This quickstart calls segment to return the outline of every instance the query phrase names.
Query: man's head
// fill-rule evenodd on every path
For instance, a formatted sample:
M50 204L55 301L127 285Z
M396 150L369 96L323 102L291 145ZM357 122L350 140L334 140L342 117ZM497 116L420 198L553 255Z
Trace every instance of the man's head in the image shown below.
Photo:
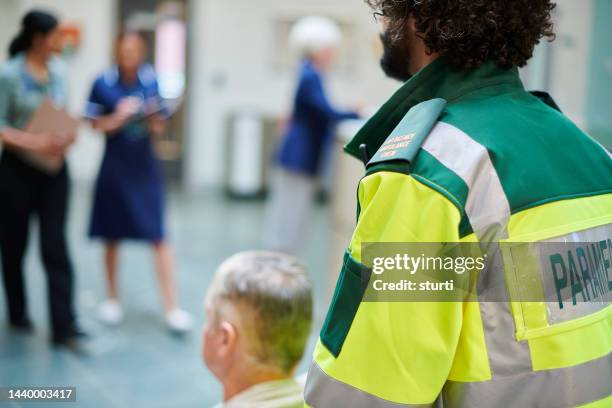
M291 376L303 353L311 329L312 315L312 290L310 281L304 267L293 257L280 253L265 251L249 251L235 254L220 265L207 294L206 301L207 323L204 332L203 357L208 367L219 380L225 384L241 374L259 378L273 377L280 378Z
M381 36L385 50L380 64L388 76L401 80L406 80L423 66L421 62L424 57L444 56L448 63L457 68L467 70L477 68L486 61L491 61L501 68L506 69L524 66L532 55L535 46L544 37L550 40L554 38L551 12L555 6L552 0L365 0L382 17L384 30Z

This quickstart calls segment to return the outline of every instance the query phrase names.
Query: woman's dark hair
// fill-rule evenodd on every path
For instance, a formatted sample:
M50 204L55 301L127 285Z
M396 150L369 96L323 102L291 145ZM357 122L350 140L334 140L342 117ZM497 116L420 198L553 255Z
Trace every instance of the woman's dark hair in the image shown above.
M59 23L56 17L46 12L38 10L31 10L23 18L21 22L21 27L19 32L16 37L12 40L8 51L9 57L13 57L21 52L29 50L32 45L33 40L36 35L41 34L45 35L52 31L57 27Z
M474 69L489 59L501 68L508 69L515 66L523 67L531 57L535 46L544 37L551 41L554 37L551 13L555 6L552 0L365 0L371 7L385 16L388 22L388 30L392 43L401 43L405 38L408 18L413 17L418 36L423 39L429 53L437 52L444 56L451 65L464 69Z

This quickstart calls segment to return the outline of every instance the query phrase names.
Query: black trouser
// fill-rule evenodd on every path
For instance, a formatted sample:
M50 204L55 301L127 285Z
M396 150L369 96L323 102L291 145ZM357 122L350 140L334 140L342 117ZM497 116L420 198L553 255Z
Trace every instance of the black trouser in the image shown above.
M73 307L73 273L69 258L65 234L65 229L69 183L66 165L57 174L49 175L34 168L26 163L13 152L4 150L0 159L0 251L2 259L3 280L8 307L9 319L12 324L19 325L29 320L28 316L24 283L23 264L29 233L29 222L32 214L37 214L40 228L40 250L48 283L48 297L53 337L58 340L75 335L75 317Z

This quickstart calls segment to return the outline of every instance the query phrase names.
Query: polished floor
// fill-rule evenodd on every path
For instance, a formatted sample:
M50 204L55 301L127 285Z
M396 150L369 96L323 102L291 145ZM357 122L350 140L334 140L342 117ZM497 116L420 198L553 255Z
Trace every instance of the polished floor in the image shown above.
M36 332L28 335L14 333L6 328L4 295L0 292L0 386L76 386L77 403L0 403L0 406L15 407L37 406L52 407L149 407L209 407L218 402L221 396L221 388L215 379L205 368L200 358L201 330L204 321L202 299L215 267L226 257L237 251L259 247L263 214L263 203L256 201L230 201L217 191L195 196L173 191L169 198L169 225L170 239L176 250L180 294L183 307L195 316L196 326L191 334L182 338L173 336L164 329L161 318L159 295L149 249L143 244L127 243L120 250L121 294L127 317L122 325L111 329L99 324L95 317L95 306L104 295L101 245L86 238L91 192L89 187L78 186L73 189L69 226L69 238L78 286L77 305L82 326L91 334L91 356L83 357L49 347L45 279L38 257L36 226L34 221L26 263L28 301ZM325 268L327 257L327 216L324 207L317 206L313 216L308 242L301 257L312 273L315 290L315 329L299 372L305 372L325 307Z

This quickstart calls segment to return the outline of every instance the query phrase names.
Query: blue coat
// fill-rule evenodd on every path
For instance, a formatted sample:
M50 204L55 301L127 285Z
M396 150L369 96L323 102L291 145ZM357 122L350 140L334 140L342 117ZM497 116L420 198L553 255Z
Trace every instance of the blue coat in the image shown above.
M294 100L293 114L286 133L283 138L278 154L278 162L282 168L313 176L317 174L324 146L329 142L333 127L339 120L358 118L358 115L354 112L336 110L330 104L325 94L320 74L310 61L306 61L303 65Z

